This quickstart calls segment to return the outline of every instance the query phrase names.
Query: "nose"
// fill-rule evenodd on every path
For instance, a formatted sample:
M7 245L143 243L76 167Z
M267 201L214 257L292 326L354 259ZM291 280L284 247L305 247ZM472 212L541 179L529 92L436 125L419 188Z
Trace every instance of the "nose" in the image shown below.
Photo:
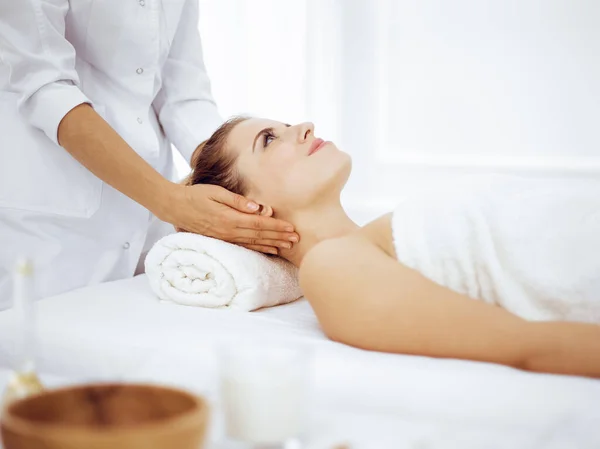
M298 125L297 124L298 130L298 137L299 143L303 143L308 139L311 134L314 135L314 124L311 122L305 122Z

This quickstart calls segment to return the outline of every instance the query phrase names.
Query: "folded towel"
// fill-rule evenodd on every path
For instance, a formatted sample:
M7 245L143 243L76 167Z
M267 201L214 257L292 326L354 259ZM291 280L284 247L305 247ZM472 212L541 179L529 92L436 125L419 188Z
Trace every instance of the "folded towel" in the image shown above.
M477 177L455 186L417 195L401 203L392 216L392 231L398 260L439 284L465 295L498 305L528 320L567 320L600 323L600 180L580 178L530 178L515 176L494 176L485 178Z
M244 311L249 311L291 302L301 297L296 267L283 259L270 257L224 241L189 233L176 233L167 236L158 241L148 253L145 263L146 273L152 289L160 299L184 305L215 308L229 308Z

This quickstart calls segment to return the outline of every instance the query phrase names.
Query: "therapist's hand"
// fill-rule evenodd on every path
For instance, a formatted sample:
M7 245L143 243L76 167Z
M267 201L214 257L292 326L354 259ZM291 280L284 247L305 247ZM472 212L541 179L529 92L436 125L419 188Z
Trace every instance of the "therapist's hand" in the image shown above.
M176 185L168 205L169 213L164 217L158 217L171 223L178 229L220 239L262 252L273 254L278 254L278 248L289 248L300 239L290 223L271 217L273 211L269 208L259 211L259 206L243 197L218 186L210 185L196 185L190 186Z

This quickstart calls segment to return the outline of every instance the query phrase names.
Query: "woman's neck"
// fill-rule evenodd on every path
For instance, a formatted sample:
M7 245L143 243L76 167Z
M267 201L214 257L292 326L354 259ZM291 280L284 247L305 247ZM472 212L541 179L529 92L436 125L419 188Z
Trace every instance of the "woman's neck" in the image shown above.
M294 244L293 248L289 250L285 249L279 249L280 256L291 262L296 266L299 267L305 255L316 245L322 241L346 235L355 231L361 228L350 219L339 202L339 201L331 203L327 203L307 210L301 210L283 214L278 217L292 223L295 227L295 231L300 235L300 241Z

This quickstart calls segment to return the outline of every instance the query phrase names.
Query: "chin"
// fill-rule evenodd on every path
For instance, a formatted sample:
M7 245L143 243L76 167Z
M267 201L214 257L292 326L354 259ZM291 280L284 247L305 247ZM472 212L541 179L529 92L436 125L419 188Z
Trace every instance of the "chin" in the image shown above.
M287 178L286 188L279 192L279 196L278 200L285 199L285 201L270 202L276 210L282 210L286 209L295 210L316 204L323 200L328 201L340 197L343 189L350 176L352 165L351 157L347 154L338 150L327 155L327 160L320 160L318 164L309 167L305 166L297 178L291 177ZM286 205L277 209L273 204L284 204ZM310 177L308 174L310 169Z
M336 158L336 162L329 165L327 175L323 177L323 181L316 190L316 197L327 197L332 195L340 196L342 191L348 180L352 169L352 158L346 153L339 151Z

